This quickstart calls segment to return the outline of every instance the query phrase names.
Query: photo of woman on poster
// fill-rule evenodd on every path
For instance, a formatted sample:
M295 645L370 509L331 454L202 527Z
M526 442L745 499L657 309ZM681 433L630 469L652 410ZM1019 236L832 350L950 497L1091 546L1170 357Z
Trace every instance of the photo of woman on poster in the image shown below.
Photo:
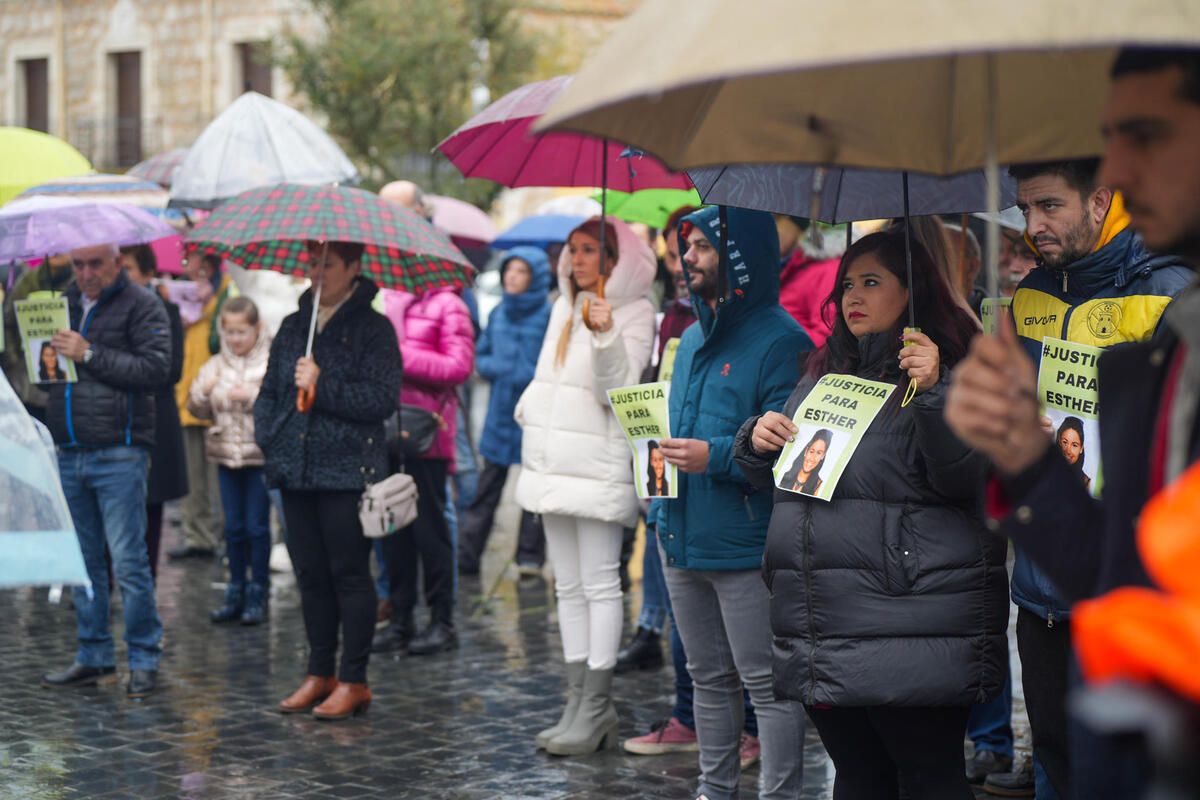
M39 382L59 382L67 380L65 369L59 362L59 357L58 353L49 340L42 340L40 347L39 361L38 368Z
M666 474L667 470L665 458L656 440L648 440L646 444L647 456L647 473L646 496L651 497L662 497L669 496L670 490Z
M816 495L822 485L820 470L826 459L832 438L832 432L828 429L819 429L799 452L791 467L784 477L781 486L803 494Z
M1076 416L1066 416L1057 430L1055 439L1068 463L1078 472L1083 481L1086 488L1091 489L1091 478L1084 473L1085 451L1085 438L1083 421Z

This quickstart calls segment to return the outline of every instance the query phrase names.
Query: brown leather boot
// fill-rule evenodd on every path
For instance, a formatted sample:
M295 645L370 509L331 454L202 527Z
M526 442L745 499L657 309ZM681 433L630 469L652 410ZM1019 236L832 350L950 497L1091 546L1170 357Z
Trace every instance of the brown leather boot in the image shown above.
M360 712L366 712L371 702L372 696L370 691L365 683L345 683L339 682L331 695L322 703L313 709L312 713L315 718L326 720L339 720L348 718Z
M306 712L325 699L332 693L337 685L336 676L320 676L308 675L298 690L277 705L278 710L283 713L299 713Z

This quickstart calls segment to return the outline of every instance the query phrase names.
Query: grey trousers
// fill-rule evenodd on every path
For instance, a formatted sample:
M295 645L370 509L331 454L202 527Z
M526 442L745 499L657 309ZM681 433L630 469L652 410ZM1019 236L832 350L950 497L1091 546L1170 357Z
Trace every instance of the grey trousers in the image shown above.
M208 550L216 550L218 542L223 539L223 521L216 465L207 461L205 454L204 437L207 427L185 425L182 429L190 492L181 500L182 532L185 545Z
M694 710L701 772L698 791L712 800L735 800L738 796L740 769L740 739L744 721L743 684L748 691L757 716L762 753L759 797L763 800L794 800L800 796L803 766L804 711L799 702L776 700L773 694L768 594L759 570L704 571L666 567L665 575L676 623L688 657L688 669L694 684Z

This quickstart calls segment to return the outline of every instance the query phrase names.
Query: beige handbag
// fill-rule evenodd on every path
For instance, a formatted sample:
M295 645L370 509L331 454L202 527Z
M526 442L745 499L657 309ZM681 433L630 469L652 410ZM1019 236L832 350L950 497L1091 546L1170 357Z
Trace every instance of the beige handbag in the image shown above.
M418 492L413 477L400 471L377 483L369 483L360 498L358 507L360 523L365 537L374 539L385 537L409 525L418 517Z

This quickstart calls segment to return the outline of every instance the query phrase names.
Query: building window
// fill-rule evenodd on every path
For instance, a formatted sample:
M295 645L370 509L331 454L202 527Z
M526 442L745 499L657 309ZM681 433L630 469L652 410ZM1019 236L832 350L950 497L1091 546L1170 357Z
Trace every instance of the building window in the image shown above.
M270 61L268 56L266 43L260 42L247 42L236 45L241 80L238 92L254 91L269 97L272 96L272 78Z
M25 127L44 132L49 132L48 94L48 59L44 58L22 60L18 62L18 72L21 82L20 90L22 93L21 102L23 113L22 120Z
M113 53L109 57L114 77L115 97L114 119L115 123L115 164L120 167L131 166L142 159L142 122L141 63L140 52Z

